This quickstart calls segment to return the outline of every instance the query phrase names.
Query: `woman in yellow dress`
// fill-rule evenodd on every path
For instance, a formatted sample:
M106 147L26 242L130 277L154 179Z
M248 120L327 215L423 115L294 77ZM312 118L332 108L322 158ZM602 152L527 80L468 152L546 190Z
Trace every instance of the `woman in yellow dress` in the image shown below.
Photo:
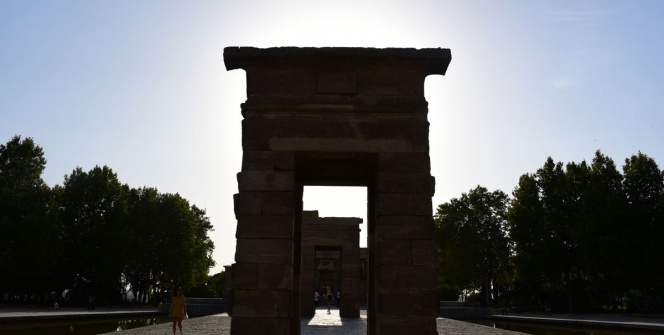
M175 335L176 331L176 323L179 328L181 335L182 335L182 320L187 316L186 307L186 299L183 294L181 287L177 287L173 292L172 300L170 309L169 316L173 321L173 334Z

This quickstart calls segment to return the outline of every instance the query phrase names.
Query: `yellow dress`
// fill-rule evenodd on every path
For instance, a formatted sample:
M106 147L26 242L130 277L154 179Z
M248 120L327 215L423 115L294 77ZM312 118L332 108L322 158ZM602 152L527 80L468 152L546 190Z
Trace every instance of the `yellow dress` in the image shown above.
M184 296L174 296L173 298L172 296L171 309L169 315L172 318L178 318L183 319L185 316L185 306L186 300Z

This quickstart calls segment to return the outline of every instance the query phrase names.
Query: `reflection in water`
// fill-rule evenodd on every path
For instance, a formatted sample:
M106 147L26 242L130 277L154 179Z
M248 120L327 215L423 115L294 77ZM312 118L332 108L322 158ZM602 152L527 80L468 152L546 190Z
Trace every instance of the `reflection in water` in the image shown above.
M575 327L547 324L546 324L511 322L497 322L486 320L474 320L469 322L485 325L495 328L520 332L533 335L646 335L659 334L662 332L652 332L645 330L629 330L605 328L592 328L579 326Z
M20 322L5 324L0 324L0 334L25 335L36 335L48 333L50 335L94 335L102 333L112 332L148 326L168 322L171 320L166 316L153 316L155 317L119 318L99 318L79 320L38 321Z
M167 318L165 318L165 321L161 321L156 318L151 318L149 319L139 319L127 320L119 321L117 327L115 331L118 331L130 329L144 327L146 326L155 325L159 323L167 322L170 320Z

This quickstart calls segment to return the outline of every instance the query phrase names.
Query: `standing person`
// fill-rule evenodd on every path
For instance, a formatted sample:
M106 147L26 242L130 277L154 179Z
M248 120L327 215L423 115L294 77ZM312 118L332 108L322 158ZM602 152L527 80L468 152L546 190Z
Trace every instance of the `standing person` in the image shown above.
M330 314L331 314L331 308L333 297L332 293L330 289L328 289L326 297L327 301L327 306L328 308L327 313Z
M340 302L341 298L340 291L337 291L336 298L337 299L336 303L336 307L339 308L340 306Z
M316 290L315 292L315 307L319 306L318 305L318 303L320 296L319 294Z
M186 299L183 294L181 287L177 287L173 292L170 311L169 316L173 321L172 330L173 328L173 334L175 335L176 331L176 323L180 331L180 335L182 335L182 320L187 316L186 305Z

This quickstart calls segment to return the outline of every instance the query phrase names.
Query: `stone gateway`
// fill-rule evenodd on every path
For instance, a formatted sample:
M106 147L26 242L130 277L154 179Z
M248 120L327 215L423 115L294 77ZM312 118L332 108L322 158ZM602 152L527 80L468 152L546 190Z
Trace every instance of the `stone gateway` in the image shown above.
M313 297L313 292L300 292L303 280L313 280L302 269L311 266L302 260L303 235L302 198L304 185L367 187L368 261L366 265L368 335L410 334L437 334L436 257L431 199L436 184L430 173L428 108L424 95L424 80L430 74L444 75L451 60L450 49L299 48L291 47L262 49L247 47L228 47L223 51L226 70L245 69L247 81L247 100L242 105L242 167L237 177L239 193L234 196L237 223L235 263L230 267L230 289L228 294L232 304L231 334L236 335L272 334L299 334L302 309L302 296ZM359 255L359 245L342 245L341 262L333 265L340 269L340 290L345 294L340 301L359 301L357 282L362 272L357 262L343 262L343 255ZM349 314L355 314L355 307L345 310Z

